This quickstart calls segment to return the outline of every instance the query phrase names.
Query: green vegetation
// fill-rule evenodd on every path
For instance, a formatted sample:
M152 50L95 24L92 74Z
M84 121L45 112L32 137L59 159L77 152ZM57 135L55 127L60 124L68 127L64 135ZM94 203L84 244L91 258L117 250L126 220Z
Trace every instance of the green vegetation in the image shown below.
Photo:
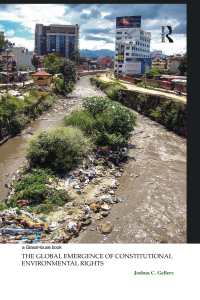
M136 86L145 88L154 90L155 88L159 88L160 87L158 83L148 84L150 83L146 84L146 87L144 82L139 82L141 83L137 83Z
M110 80L112 80L114 84L115 84L123 88L127 89L126 85L124 85L124 81L120 81L119 78L110 78ZM127 84L130 84L128 81Z
M6 39L5 40L4 33L3 31L0 31L0 52L3 51L3 50L8 48L11 44L11 42Z
M65 95L67 93L71 92L73 90L74 84L70 82L66 83L65 83L63 79L59 77L55 77L53 80L54 84L55 84L56 92L57 94L61 94Z
M11 94L5 94L1 96L0 103L0 127L9 134L13 135L20 132L21 130L31 118L33 119L43 112L43 110L49 108L54 103L57 98L51 93L47 92L48 93L42 93L38 92L36 88L31 88L28 96L24 96L24 99L14 96L9 95ZM0 133L0 138L4 137L3 136L2 131Z
M60 59L54 54L52 53L48 53L47 58L46 56L43 60L44 66L47 72L53 75L55 75L58 71L59 63Z
M80 162L83 156L91 149L91 145L81 130L76 127L69 126L65 127L57 127L53 129L47 131L43 131L33 136L29 141L27 149L27 159L30 165L30 167L49 168L55 172L59 173L63 173L67 171Z
M119 79L113 79L114 83L112 83L104 82L97 77L96 76L92 76L91 78L90 76L90 80L93 84L94 82L96 86L105 91L105 92L110 99L117 101L121 99L121 91L120 87L128 89L127 88L127 87L120 82Z
M133 130L136 125L136 116L127 108L123 105L117 102L111 101L110 99L101 97L91 97L83 99L83 110L79 110L73 111L70 116L65 116L61 124L65 126L71 125L79 127L82 130L90 137L92 142L96 144L96 146L110 146L113 150L123 145L125 141L125 137L127 133Z
M187 52L183 55L184 56L180 58L179 61L178 70L179 68L179 75L187 75Z
M60 58L59 61L57 71L60 73L58 77L54 78L54 86L56 89L56 93L65 95L67 93L71 92L73 89L75 82L76 84L78 70L77 68L76 61L68 60L70 59Z
M158 67L153 67L153 68L145 73L148 75L154 75L163 73L163 69Z
M156 98L152 99L150 95L141 94L137 97L140 99L140 103L138 104L137 109L140 113L150 117L157 122L162 124L166 126L167 128L183 135L186 136L187 128L187 109L186 105L180 102L176 101L168 100L164 102L160 101Z
M68 202L73 200L67 193L66 191L62 190L57 190L56 187L58 182L56 178L50 170L46 169L47 170L41 169L32 169L27 173L23 174L20 181L14 183L15 194L4 204L0 205L0 211L10 207L18 207L18 211L23 205L19 202L23 200L26 201L30 209L26 211L32 212L34 211L37 213L48 213L55 210L56 207L61 206ZM52 187L51 189L47 188L49 183Z
M115 100L120 100L122 96L121 91L121 89L120 88L115 86L112 84L108 84L107 89L106 87L105 92L110 99Z
M70 56L70 60L75 62L78 67L79 60L80 58L80 54L79 50L73 50L75 51L71 52Z
M31 64L36 68L36 72L38 68L40 63L40 59L38 57L34 55L32 59L31 60Z

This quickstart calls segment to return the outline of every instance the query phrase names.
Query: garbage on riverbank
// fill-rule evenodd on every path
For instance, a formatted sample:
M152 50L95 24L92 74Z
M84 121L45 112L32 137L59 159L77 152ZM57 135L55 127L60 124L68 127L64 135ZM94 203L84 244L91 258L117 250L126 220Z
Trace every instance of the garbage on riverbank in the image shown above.
M63 176L57 176L57 183L50 179L46 185L49 189L58 190L65 190L74 199L61 207L58 206L54 211L46 215L33 211L29 212L31 206L28 201L21 201L18 207L4 209L0 214L0 244L9 243L13 244L20 243L66 243L73 238L78 236L80 232L84 231L87 225L94 224L96 220L105 219L109 214L113 204L121 202L120 198L115 196L115 191L119 185L117 178L121 176L123 171L122 165L127 159L127 147L114 152L107 147L102 147L86 158L81 166ZM16 172L15 177L13 177L12 182L6 184L9 190L9 194L5 202L6 203L15 192L13 185L14 181L19 181L27 166L24 164L20 171ZM97 228L101 234L107 234L112 231L112 224L103 223Z

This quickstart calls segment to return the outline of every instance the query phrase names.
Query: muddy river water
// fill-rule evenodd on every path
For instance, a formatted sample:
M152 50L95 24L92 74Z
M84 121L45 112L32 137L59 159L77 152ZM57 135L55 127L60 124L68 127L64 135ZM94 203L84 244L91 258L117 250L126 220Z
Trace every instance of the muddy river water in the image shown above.
M101 235L98 230L94 230L98 223L89 225L86 229L73 243L186 243L186 153L187 149L186 144L186 139L168 130L163 126L145 117L134 111L137 116L137 126L134 131L130 133L129 153L130 159L127 165L124 166L124 171L122 176L117 178L120 183L119 187L116 191L116 196L121 198L122 202L113 205L110 215L105 220L111 221L114 226L113 231L107 235ZM8 141L0 147L0 202L7 196L7 190L5 184L13 175L25 159L25 147L30 136L27 131L37 132L44 129L51 128L57 125L65 114L69 114L72 109L81 106L81 98L89 96L105 96L105 94L89 83L88 76L81 78L77 83L73 92L69 94L66 99L60 99L53 109L47 113L51 116L41 120L46 117L46 113L39 119L29 124L22 134Z

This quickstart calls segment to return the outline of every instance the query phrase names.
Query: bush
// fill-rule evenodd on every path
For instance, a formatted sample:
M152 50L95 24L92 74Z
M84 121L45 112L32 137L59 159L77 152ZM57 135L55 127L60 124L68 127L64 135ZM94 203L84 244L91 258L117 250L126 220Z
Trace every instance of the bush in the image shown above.
M146 74L151 75L153 75L163 73L163 69L158 67L153 67L152 69L146 72Z
M120 135L117 136L116 134L110 134L105 131L101 132L99 132L94 138L94 142L95 142L97 146L109 146L110 148L114 150L122 146L125 142L125 137L124 137Z
M71 92L73 90L74 84L70 82L65 83L64 79L63 78L55 77L54 80L55 86L58 94L59 93L65 95L67 93Z
M83 104L82 104L85 109L92 114L93 118L94 117L98 114L100 114L105 110L106 110L109 105L110 107L110 102L111 102L108 98L100 97L87 97L83 99Z
M71 116L64 117L63 124L66 125L75 125L82 129L83 131L92 136L92 141L96 143L97 146L109 146L114 149L122 145L125 141L125 135L129 132L133 130L136 125L136 116L132 113L130 109L118 102L113 101L107 98L99 97L83 98L83 106L85 110L79 111L74 111Z
M132 113L130 109L118 102L112 101L110 99L101 97L93 97L91 98L87 98L83 99L83 107L93 115L93 117L97 118L97 122L95 126L95 127L98 126L98 123L103 124L109 133L116 133L125 134L133 130L136 125L136 116Z
M31 167L35 167L50 168L54 171L60 173L66 172L74 165L80 162L82 156L86 154L90 149L91 145L90 145L88 140L80 129L69 126L67 127L59 127L46 131L37 134L30 139L27 150L27 158L29 162Z
M109 84L105 91L105 92L108 96L110 99L115 100L120 100L122 98L121 89L111 84Z
M23 114L17 114L16 116L11 119L9 124L10 126L10 130L11 134L15 134L20 132L24 127L28 121L28 117Z
M65 126L71 125L73 126L77 126L86 133L86 134L91 135L94 130L94 119L90 112L85 110L75 110L70 114L72 115L68 115L63 118L62 123Z
M52 179L51 182L57 183L57 180L50 170L46 169L47 170L41 169L33 169L27 173L21 176L21 182L15 182L14 185L15 193L12 198L5 203L0 206L0 211L6 209L10 207L18 207L18 212L22 205L17 203L18 200L29 200L29 206L32 206L26 211L33 212L33 208L35 211L35 205L37 205L36 210L37 213L44 213L44 212L48 213L55 210L56 206L63 206L67 202L73 200L67 193L65 190L61 190L49 189L45 183L48 183L50 178Z

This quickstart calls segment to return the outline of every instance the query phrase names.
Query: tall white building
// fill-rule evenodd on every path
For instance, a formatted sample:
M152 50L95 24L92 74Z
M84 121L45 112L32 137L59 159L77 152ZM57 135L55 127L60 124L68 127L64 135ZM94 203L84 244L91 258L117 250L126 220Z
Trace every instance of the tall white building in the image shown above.
M139 27L140 28L117 28L115 38L115 56L114 69L115 73L143 73L142 68L143 63L144 65L144 60L148 62L147 58L150 58L150 49L151 33L143 30Z

